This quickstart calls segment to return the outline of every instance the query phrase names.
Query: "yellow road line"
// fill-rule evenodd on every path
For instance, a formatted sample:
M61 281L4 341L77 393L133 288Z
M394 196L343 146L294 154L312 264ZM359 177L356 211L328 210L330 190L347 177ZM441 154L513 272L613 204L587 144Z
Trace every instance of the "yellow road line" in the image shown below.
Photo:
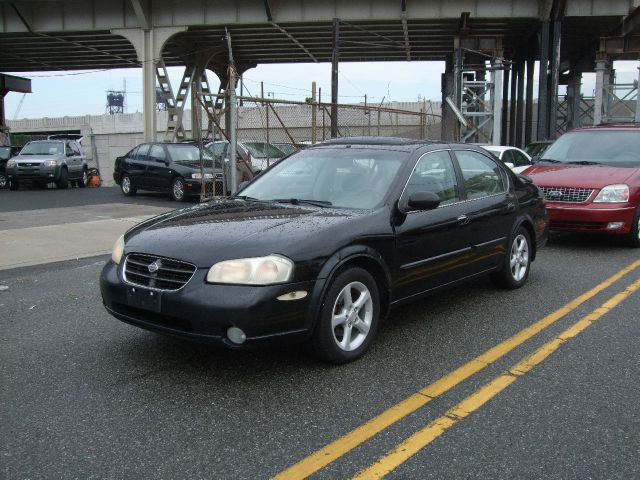
M441 417L435 420L400 444L393 450L379 459L372 465L356 475L353 480L369 480L382 478L418 452L461 420L475 411L537 365L546 359L564 343L579 334L594 322L610 311L634 292L640 288L640 280L637 280L623 291L614 296L600 307L582 318L566 330L515 365L505 374L499 376L460 402Z
M552 313L448 374L343 436L303 459L275 476L273 480L285 480L304 479L325 467L348 452L426 404L435 397L441 395L500 358L514 349L572 311L640 266L640 260L634 262L599 284Z

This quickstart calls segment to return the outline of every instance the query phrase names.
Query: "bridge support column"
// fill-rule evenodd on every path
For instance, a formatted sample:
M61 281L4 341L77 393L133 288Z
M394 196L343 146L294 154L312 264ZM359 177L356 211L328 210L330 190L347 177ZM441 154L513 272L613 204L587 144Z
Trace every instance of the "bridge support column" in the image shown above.
M568 129L570 130L580 127L580 113L581 91L582 72L575 72L569 79L567 89L568 123Z
M519 148L523 148L523 138L524 116L523 118L524 110L524 93L525 71L525 64L523 60L519 60L516 64L517 80L516 103L515 134L514 145Z
M501 108L502 112L501 125L501 140L502 144L508 144L508 135L509 131L508 127L509 121L509 88L511 73L510 67L504 70L504 76L502 88L502 104Z
M527 77L525 109L524 129L524 146L528 145L532 139L533 117L533 97L534 69L535 61L532 57L527 60Z
M603 52L597 52L596 61L596 77L595 92L594 107L593 124L597 125L601 124L606 116L607 102L607 91L610 85L611 79L611 63L609 57Z
M503 85L503 63L501 58L496 58L492 60L492 76L491 80L493 84L493 124L492 141L493 145L501 145L501 137L503 121L503 103L502 99Z
M338 135L338 71L340 51L340 26L338 18L334 18L333 23L332 48L332 56L331 99L331 138L336 138Z
M441 133L441 139L447 141L458 141L459 139L456 133L458 131L457 120L454 113L446 101L447 97L450 97L455 103L455 95L454 91L455 87L454 83L454 66L452 60L448 58L445 65L445 71L442 75L441 85L442 97L442 110Z
M548 106L549 99L548 90L549 46L550 23L549 19L541 22L540 33L540 59L539 82L538 105L538 114L537 140L545 140L549 138L548 119L548 115L549 111Z
M142 64L143 76L143 104L144 126L144 141L155 141L157 129L156 110L156 65L161 56L162 49L166 41L175 34L186 30L186 27L161 27L145 30L137 28L129 29L112 29L111 33L122 36L131 42L136 51L138 60Z

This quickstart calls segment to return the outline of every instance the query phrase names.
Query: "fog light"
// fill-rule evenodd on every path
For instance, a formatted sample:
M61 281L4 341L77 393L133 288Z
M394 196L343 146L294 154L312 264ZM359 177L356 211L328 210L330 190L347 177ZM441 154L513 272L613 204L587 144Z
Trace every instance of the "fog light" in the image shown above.
M240 329L234 326L227 329L227 336L229 340L233 343L240 345L246 341L246 334Z
M607 226L608 231L609 230L613 230L618 229L624 226L624 222L609 222Z
M277 299L281 301L286 301L297 300L302 299L306 297L308 293L305 291L300 290L298 291L294 291L278 296Z

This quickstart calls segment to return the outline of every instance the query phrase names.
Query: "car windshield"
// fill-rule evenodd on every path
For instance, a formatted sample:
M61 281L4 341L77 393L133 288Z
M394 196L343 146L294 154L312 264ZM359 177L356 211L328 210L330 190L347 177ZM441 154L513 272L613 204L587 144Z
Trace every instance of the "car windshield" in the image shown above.
M241 197L245 196L264 201L276 200L294 203L309 201L314 203L348 208L365 209L373 208L380 204L386 195L403 161L407 157L406 153L389 150L376 150L364 148L320 148L300 151L276 164L256 178L253 182L239 193Z
M64 154L64 147L62 142L54 141L41 141L37 142L31 142L25 145L21 151L19 155L60 155Z
M272 145L268 143L260 142L244 142L245 146L253 158L281 158L285 156L284 152Z
M538 142L530 144L525 148L525 152L531 157L537 156L541 156L548 148L551 144L551 142Z
M166 146L172 160L179 164L192 167L200 167L200 154L198 146L191 144L167 144ZM214 158L211 153L207 148L203 148L203 158L205 167L211 167L214 161ZM221 168L219 159L216 159L215 164L215 168Z
M590 130L571 132L560 137L542 156L541 161L556 163L584 165L605 165L621 167L640 167L640 130L617 130L603 129L601 130Z

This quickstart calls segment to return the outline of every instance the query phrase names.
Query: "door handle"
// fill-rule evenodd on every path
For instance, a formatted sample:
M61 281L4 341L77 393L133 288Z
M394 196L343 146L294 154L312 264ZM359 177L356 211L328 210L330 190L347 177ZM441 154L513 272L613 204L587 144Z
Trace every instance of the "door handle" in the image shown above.
M465 225L469 223L469 219L466 215L462 214L464 215L460 215L457 219L458 224L463 225Z

